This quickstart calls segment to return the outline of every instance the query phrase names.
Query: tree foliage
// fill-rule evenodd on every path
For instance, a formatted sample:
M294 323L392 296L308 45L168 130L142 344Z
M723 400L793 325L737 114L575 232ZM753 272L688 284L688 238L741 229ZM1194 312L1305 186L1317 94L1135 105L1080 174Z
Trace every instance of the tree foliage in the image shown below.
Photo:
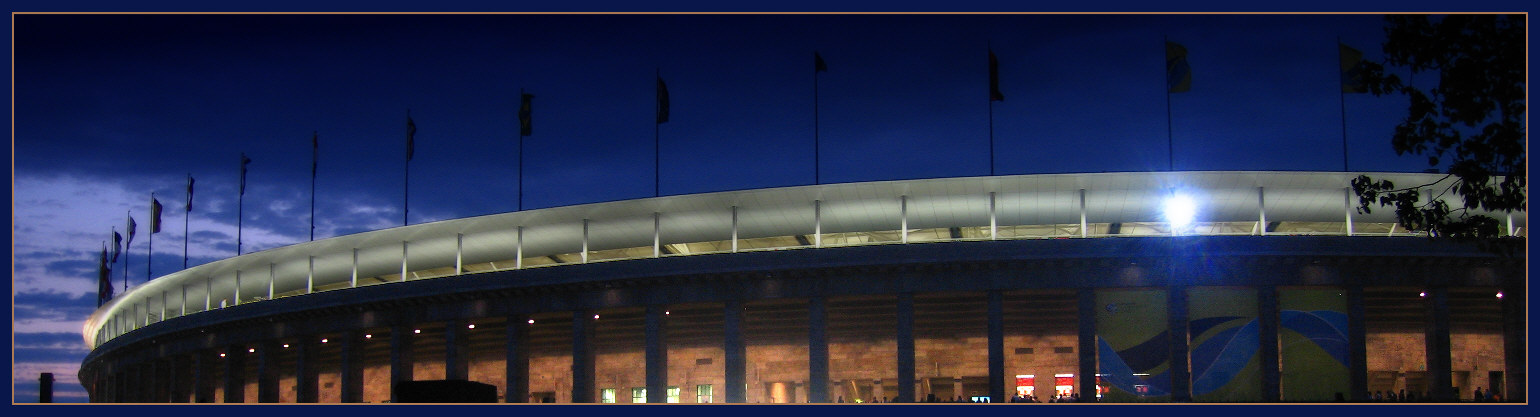
M1524 15L1387 15L1383 63L1365 63L1362 76L1370 92L1378 96L1400 94L1410 97L1407 117L1395 127L1391 142L1398 155L1424 155L1435 170L1447 161L1444 177L1434 183L1403 186L1361 175L1351 182L1360 200L1358 211L1368 214L1375 207L1393 206L1401 227L1435 237L1476 240L1484 246L1508 253L1522 246L1522 240L1504 238L1504 223L1490 214L1526 211L1526 38ZM1437 84L1425 90L1402 80L1386 68L1410 71L1412 77L1436 77ZM1440 199L1451 193L1461 205L1452 207Z

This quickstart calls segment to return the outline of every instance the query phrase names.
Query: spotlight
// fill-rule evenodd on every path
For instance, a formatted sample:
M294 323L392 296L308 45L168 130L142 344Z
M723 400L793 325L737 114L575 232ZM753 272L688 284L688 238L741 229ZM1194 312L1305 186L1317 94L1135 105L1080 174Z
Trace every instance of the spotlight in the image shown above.
M1166 201L1164 206L1165 216L1170 223L1174 233L1178 230L1186 228L1190 226L1196 214L1197 206L1195 202L1192 198L1182 194L1175 194Z

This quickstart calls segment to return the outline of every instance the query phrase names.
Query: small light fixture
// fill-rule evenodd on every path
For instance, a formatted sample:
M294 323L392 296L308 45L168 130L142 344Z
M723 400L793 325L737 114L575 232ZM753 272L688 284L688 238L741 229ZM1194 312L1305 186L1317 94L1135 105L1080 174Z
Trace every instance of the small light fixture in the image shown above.
M255 351L255 349L254 348L250 348L249 350L248 348L248 353L254 353Z
M220 352L219 357L224 358L222 357L226 357L226 354L225 353L221 353Z
M1426 297L1426 292L1419 292L1419 297Z
M328 343L329 339L325 338L324 338L320 340L320 343Z
M372 339L372 334L366 334L364 335L365 339Z
M597 320L598 319L600 318L600 315L596 314L592 317Z
M665 311L665 315L669 315L670 313L669 311Z
M469 329L475 329L475 324L470 324L466 327Z
M536 320L530 319L526 321L528 322L526 323L530 324L534 324Z
M283 344L282 347L286 349L290 347L290 345L288 344Z
M1500 299L1501 298L1503 297L1503 293L1502 292L1498 292L1497 294L1496 292L1496 297Z
M414 329L414 334L420 334L421 332L421 330L419 329Z

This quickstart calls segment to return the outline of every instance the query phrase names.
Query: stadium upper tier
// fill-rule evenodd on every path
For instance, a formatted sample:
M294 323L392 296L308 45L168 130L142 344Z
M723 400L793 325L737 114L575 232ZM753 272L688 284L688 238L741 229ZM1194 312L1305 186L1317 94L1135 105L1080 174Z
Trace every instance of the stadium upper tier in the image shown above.
M659 197L532 210L418 224L306 242L233 257L171 273L134 288L99 308L86 323L82 333L91 347L156 321L281 297L422 279L450 279L463 274L633 259L758 251L973 240L1138 237L1197 235L1332 235L1413 236L1397 226L1391 207L1360 214L1349 183L1356 173L1233 171L1024 175L906 180L787 187ZM1443 174L1379 173L1369 175L1404 186L1437 182ZM1498 214L1510 235L1524 236L1525 213ZM1436 196L1452 206L1462 206L1451 195Z

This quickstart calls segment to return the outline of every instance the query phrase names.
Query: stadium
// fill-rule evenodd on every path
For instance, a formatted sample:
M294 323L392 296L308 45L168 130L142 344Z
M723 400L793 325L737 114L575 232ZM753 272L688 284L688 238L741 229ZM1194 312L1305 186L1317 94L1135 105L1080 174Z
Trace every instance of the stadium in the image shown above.
M660 197L531 210L418 224L324 239L236 256L162 276L104 304L88 320L82 333L91 350L78 375L94 403L410 403L398 390L410 381L470 381L495 387L497 403L775 403L1095 401L1104 402L1318 402L1351 401L1468 401L1478 389L1521 403L1525 398L1525 261L1401 230L1389 208L1360 213L1349 182L1356 174L1339 172L1199 171L990 176L828 184ZM1405 185L1435 182L1442 174L1370 173ZM1526 237L1526 215L1500 214L1509 236Z

